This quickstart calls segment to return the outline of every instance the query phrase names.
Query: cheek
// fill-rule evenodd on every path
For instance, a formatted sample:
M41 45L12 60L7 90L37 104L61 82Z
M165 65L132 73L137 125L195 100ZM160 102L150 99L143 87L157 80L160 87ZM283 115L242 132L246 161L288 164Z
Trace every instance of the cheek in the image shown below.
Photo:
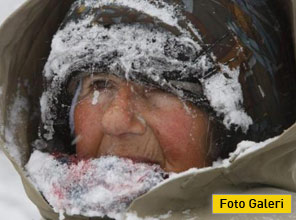
M103 111L99 105L92 105L90 100L86 100L81 102L75 107L74 116L75 130L75 134L78 139L76 146L76 151L78 156L87 158L96 156L101 140L103 135L101 125L101 120L103 115Z
M190 115L181 107L165 111L159 111L154 113L154 121L153 125L155 132L162 148L167 161L171 166L180 168L184 165L184 170L192 167L201 166L204 162L205 153L206 149L207 123L206 116L202 114L194 118Z
M190 117L185 115L181 109L175 109L170 111L160 111L154 114L156 119L153 126L157 131L158 136L164 147L164 151L168 150L174 152L180 151L179 145L187 145L189 141L190 131L191 133L192 122Z

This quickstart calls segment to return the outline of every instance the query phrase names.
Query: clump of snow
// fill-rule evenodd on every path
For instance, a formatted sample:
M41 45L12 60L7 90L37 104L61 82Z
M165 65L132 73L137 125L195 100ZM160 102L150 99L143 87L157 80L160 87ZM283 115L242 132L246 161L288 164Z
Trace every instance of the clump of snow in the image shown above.
M263 148L267 145L275 141L279 138L279 136L275 136L277 137L270 138L264 141L258 143L251 141L243 141L238 144L236 150L230 154L228 159L230 162L235 160L236 159L240 158L257 150Z
M44 196L57 213L65 213L69 215L100 216L118 217L125 211L128 206L134 199L143 194L159 183L164 180L164 173L158 165L150 165L142 163L135 163L130 160L111 156L101 157L97 159L83 160L73 163L63 163L59 161L52 155L38 151L34 151L26 167L29 177L38 189Z
M214 75L208 79L202 81L205 94L214 110L219 116L223 115L224 117L223 123L229 130L231 126L235 124L236 128L241 127L242 131L246 133L249 127L253 122L252 118L246 113L242 105L243 101L242 91L241 86L238 80L239 78L239 70L237 69L230 70L228 67L221 65L221 73Z
M94 105L98 104L99 99L98 101L98 99L100 94L99 91L96 90L96 92L95 90L93 94L92 105Z
M223 167L227 167L231 164L229 160L230 159L224 159L218 158L217 160L213 162L212 167L214 168Z
M228 158L224 159L219 158L215 161L213 162L212 166L213 168L222 167L227 167L231 165L234 161L242 157L260 149L277 140L279 138L278 136L266 140L262 142L256 143L258 142L248 141L242 141L238 144L236 149L234 152L230 153Z

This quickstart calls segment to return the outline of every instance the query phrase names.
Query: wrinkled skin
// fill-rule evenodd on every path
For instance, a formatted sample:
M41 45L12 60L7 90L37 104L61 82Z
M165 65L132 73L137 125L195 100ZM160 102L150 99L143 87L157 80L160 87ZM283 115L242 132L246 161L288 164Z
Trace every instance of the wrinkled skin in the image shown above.
M113 155L131 159L137 162L141 162L158 164L166 171L181 172L193 167L203 167L208 165L206 159L209 142L209 122L208 115L189 103L185 103L175 96L157 89L149 88L136 84L132 82L128 82L112 75L96 74L87 77L83 79L78 101L75 107L74 114L75 133L77 138L76 150L79 158L97 158L106 155Z

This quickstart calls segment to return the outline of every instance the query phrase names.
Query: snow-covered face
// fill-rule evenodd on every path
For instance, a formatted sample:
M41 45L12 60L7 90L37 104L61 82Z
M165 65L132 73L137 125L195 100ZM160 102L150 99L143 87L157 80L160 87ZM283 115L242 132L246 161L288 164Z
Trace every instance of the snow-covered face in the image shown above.
M207 165L206 159L206 155L208 147L208 132L209 123L207 114L203 112L196 107L189 103L185 103L176 96L160 90L152 88L148 88L141 85L126 81L116 76L103 74L96 74L83 78L80 91L76 105L74 109L74 119L75 133L77 140L76 148L79 158L98 158L105 155L112 155L131 159L137 162L144 162L158 164L166 171L181 172L193 167L203 167Z

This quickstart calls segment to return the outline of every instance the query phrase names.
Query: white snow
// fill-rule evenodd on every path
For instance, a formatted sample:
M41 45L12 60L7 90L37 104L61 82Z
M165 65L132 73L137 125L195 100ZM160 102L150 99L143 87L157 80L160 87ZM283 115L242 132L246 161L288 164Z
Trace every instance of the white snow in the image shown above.
M99 100L97 99L99 99L99 95L100 95L99 91L96 90L96 92L95 90L93 94L92 105L97 105Z
M171 33L164 31L163 29L140 24L126 25L122 24L114 25L108 29L102 26L96 25L90 28L88 26L94 18L90 16L78 23L73 22L69 23L66 27L55 35L52 44L52 50L45 68L45 76L49 79L53 78L57 84L61 80L65 79L70 70L82 64L93 64L103 62L107 63L106 56L111 56L116 50L118 59L114 59L110 64L115 68L119 64L126 73L142 67L141 70L149 73L156 78L156 82L160 74L153 74L154 69L161 66L157 62L157 58L167 63L167 65L162 67L159 71L180 70L186 64L192 67L195 64L188 62L180 62L173 57L169 58L164 52L164 48L168 40L174 42L180 42L187 46L192 48L192 51L197 52L201 49L198 45L189 38L184 36L178 38ZM179 51L171 51L172 55L176 56ZM77 57L84 57L79 59Z
M242 157L260 149L275 141L279 138L279 136L275 136L277 137L274 137L258 143L251 141L242 141L238 144L236 149L234 152L230 153L228 158L221 160L223 159L219 159L213 163L212 167L214 168L221 167L227 167L231 165L234 161Z
M246 113L242 106L243 100L242 91L241 86L238 80L239 76L239 70L237 69L230 70L228 67L221 65L221 73L214 75L209 79L202 81L204 89L204 92L218 116L222 114L224 118L223 122L226 128L230 129L231 125L235 125L236 128L241 127L242 131L246 133L249 127L253 122L252 118Z
M91 217L94 216L102 216L107 215L118 219L120 215L124 214L125 210L134 199L148 191L163 180L165 174L158 165L150 165L142 163L135 163L130 160L111 156L101 157L97 159L83 160L68 163L59 161L54 156L35 150L26 166L29 177L35 185L38 190L41 191L47 200L57 213L65 213L69 215L82 215Z
M275 141L279 138L279 136L275 136L277 137L270 138L264 141L258 143L251 141L243 141L238 144L236 149L234 152L230 153L230 155L228 159L229 161L233 161L242 157L259 149L263 148L270 143L274 142Z

